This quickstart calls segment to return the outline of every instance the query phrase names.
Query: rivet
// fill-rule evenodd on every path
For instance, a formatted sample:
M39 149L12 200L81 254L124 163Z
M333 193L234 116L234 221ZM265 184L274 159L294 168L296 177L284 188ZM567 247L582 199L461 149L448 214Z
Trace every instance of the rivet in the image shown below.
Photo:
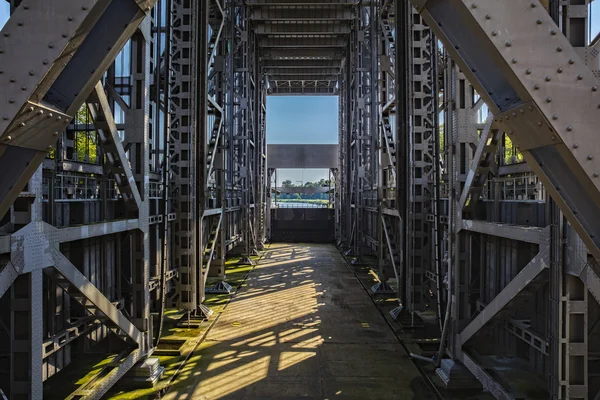
M64 33L62 35L63 38L67 38L68 36L68 34Z
M570 65L574 64L574 60L572 59L570 59L569 62L569 64L572 64Z
M541 23L543 22L539 19L535 22L539 25L543 24Z
M61 116L57 116L57 118L55 118L59 121L63 119L62 118Z
M517 115L514 111L512 114L513 117L516 117Z
M52 118L53 116L52 112L51 114L50 112L48 115L48 118Z
M575 149L576 149L580 146L578 144L574 144L573 147Z
M539 85L537 83L535 86L534 84L534 89L537 90L539 89Z
M572 126L569 125L567 128L567 131L572 131L573 130Z
M530 75L531 74L531 70L529 69L527 69L526 72L527 75Z
M67 21L73 21L73 18L71 17L66 18L69 20Z
M0 49L0 54L2 54L4 52L3 49Z
M505 116L505 120L509 120L509 116Z
M551 140L556 140L556 138L553 134L551 137Z
M514 57L512 60L513 65L514 64L518 63L517 62L517 61Z
M85 11L86 9L87 11L87 7L86 6L82 6L81 9Z
M56 136L60 135L59 134L58 130L57 132L56 130L53 135Z
M529 111L533 111L533 107L531 106L529 106L528 109Z
M22 91L26 91L27 89L27 87L26 86L22 86L21 89Z
M542 122L540 121L538 121L537 126L542 126Z
M578 75L577 78L578 80L582 80L583 78L583 76L582 75Z
M10 33L9 32L5 32L4 35L6 37L10 37Z
M505 42L505 46L507 47L511 47L512 43L510 41L506 41L508 42Z
M545 78L546 83L547 82L551 81L551 77L547 76Z
M522 114L524 114L524 110L522 109L521 109L518 111Z
M9 141L13 139L12 138L10 135L6 137L5 140L5 141Z
M593 92L597 91L597 87L595 86L593 86L592 89L592 91L595 91Z
M29 10L29 6L28 5L24 5L23 7L25 10Z
M44 59L42 63L45 65L46 65L50 62L49 61L45 59L45 61Z
M29 74L30 76L34 76L35 75L35 71L31 70L30 69Z
M531 3L531 8L535 8L536 7L536 3Z
M492 17L488 14L484 17L488 20L492 19L490 18Z
M562 73L563 71L563 69L559 67L557 70L558 73Z
M10 118L7 116L3 116L3 118L2 119L6 121L7 120Z
M587 158L588 160L592 160L593 159L593 155L588 155Z
M600 176L600 174L598 173L594 173L593 176L596 177Z
M492 30L492 34L491 32L492 36L497 36L498 32L494 30L493 32Z
M54 46L51 42L49 45L48 43L48 48L52 49L53 47L54 49Z
M37 115L43 115L44 111L42 110L38 110Z
M10 78L9 80L11 83L15 83L15 79L14 78Z
M17 25L19 26L23 26L23 22L18 22Z
M0 75L4 73L4 71L2 70L0 70Z
M558 118L558 116L557 115L553 115L552 118L553 120L557 120Z
M513 130L509 130L508 132L510 136L511 135L513 134Z
M475 3L471 5L471 8L475 9L476 7L477 9L477 5Z
M10 100L9 98L9 103L11 103L11 104L15 102L15 100L11 98Z
M562 52L562 47L558 46L560 47L557 47L557 52Z
M52 145L48 145L47 149L48 147L48 150L52 150L53 146Z
M31 106L28 108L28 112L33 112L35 110L33 106Z
M552 98L551 97L547 97L546 100L547 104L548 103L552 102Z
M556 35L557 31L556 33L556 30L552 29L554 30L551 30L550 34L551 32L551 35Z
M21 122L20 125L21 127L25 127L26 126L25 122Z

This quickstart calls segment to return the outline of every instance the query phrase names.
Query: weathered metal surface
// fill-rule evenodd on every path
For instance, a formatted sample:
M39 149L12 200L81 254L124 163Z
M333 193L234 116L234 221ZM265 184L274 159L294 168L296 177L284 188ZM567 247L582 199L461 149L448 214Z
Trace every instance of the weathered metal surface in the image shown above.
M336 168L339 162L338 153L339 150L338 145L306 145L293 144L289 145L267 145L267 162L268 168L278 169L285 168L307 169L312 168Z

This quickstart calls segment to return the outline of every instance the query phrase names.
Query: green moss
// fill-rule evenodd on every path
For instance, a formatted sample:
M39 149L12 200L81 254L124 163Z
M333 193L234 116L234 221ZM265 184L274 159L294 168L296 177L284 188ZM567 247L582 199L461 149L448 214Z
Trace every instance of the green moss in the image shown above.
M193 329L178 328L177 323L184 313L175 309L167 309L164 314L163 339L169 340L186 339L186 343L181 348L181 356L166 355L158 357L165 370L164 374L154 388L146 388L138 389L127 387L125 383L118 384L107 394L105 398L118 400L141 399L152 399L156 398L156 393L163 390L189 355L189 359L182 371L182 375L170 383L174 385L185 379L185 371L195 367L202 358L202 352L213 344L209 343L198 343L215 320L216 316L223 312L237 289L242 285L248 274L255 267L243 265L237 265L241 257L235 257L227 260L225 264L226 280L235 289L231 295L225 294L207 294L204 304L208 305L214 312L211 322L202 324L199 328ZM207 287L216 282L217 278L207 279ZM253 256L252 260L259 260L261 256ZM193 349L198 344L198 348Z

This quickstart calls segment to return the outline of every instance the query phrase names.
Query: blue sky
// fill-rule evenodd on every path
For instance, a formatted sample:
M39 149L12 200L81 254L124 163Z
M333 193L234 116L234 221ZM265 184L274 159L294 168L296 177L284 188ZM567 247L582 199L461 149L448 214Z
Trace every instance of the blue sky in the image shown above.
M271 144L332 144L338 142L338 118L337 114L338 106L336 97L311 97L307 96L287 97L273 97L267 99L267 141ZM278 181L290 179L296 183L300 181L304 182L327 178L327 170L282 170L278 175ZM592 2L592 23L591 38L593 39L600 30L600 0ZM0 0L0 29L9 17L9 5L5 0Z

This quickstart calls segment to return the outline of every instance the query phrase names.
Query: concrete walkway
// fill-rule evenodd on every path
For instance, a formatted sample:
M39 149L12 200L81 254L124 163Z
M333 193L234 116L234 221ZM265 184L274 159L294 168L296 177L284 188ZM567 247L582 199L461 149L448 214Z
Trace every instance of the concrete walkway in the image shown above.
M420 375L369 297L335 248L330 245L274 244L269 247L260 263L209 332L198 353L185 368L186 379L173 387L165 398L171 399L289 399L302 398L325 399L428 399L433 398Z

